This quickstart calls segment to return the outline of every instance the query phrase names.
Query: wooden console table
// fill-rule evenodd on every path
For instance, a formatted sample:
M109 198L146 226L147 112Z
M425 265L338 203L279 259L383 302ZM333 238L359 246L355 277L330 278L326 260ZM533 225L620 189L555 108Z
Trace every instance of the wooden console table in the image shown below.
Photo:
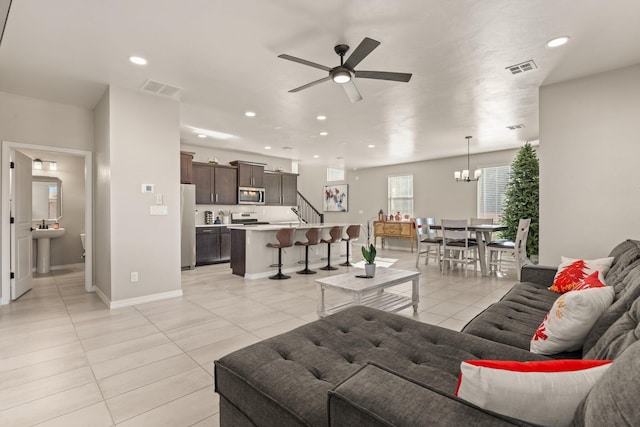
M382 248L384 248L385 240L387 237L409 239L410 241L411 252L413 253L414 242L416 239L416 230L413 222L374 221L374 245L376 245L377 239L379 236L381 239Z

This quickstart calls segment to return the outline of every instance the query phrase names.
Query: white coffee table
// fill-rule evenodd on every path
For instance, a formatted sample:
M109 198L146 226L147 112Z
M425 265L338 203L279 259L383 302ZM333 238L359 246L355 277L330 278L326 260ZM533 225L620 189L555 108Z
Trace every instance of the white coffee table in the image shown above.
M388 268L378 268L374 278L357 278L355 269L348 273L322 278L316 280L318 295L317 313L320 318L354 305L364 305L386 311L394 312L412 306L416 313L419 301L419 280L420 272ZM334 289L352 295L353 301L342 303L329 308L325 308L325 289ZM412 297L385 292L384 289L404 283L412 280Z

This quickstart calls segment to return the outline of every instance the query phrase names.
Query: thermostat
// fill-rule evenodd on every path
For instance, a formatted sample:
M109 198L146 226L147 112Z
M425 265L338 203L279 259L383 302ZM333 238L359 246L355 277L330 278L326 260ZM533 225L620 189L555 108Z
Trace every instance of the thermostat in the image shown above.
M142 184L142 193L154 193L154 185L152 184Z

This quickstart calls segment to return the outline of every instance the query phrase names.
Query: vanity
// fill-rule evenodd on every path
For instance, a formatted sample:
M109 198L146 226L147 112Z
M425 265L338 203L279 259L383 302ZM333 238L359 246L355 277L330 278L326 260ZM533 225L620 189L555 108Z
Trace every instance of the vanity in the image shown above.
M62 189L62 184L60 179L56 177L40 176L32 176L32 218L35 223L58 222L62 215L61 197ZM47 228L34 228L32 231L32 239L36 240L37 253L36 266L36 272L41 274L48 273L50 269L51 239L60 238L66 233L64 228L55 228L49 224Z

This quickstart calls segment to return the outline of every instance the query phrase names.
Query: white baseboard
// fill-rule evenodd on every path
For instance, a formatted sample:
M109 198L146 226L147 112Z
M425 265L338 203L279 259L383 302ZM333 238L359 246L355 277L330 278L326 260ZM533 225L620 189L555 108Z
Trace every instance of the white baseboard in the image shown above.
M183 292L182 289L179 290L143 296L114 301L112 301L98 288L94 285L93 289L102 301L111 309L115 309L135 305L183 296Z
M49 270L51 271L60 270L71 268L77 268L81 267L84 268L85 264L86 263L75 263L73 264L50 266ZM32 267L32 272L36 272L37 268L36 267Z

